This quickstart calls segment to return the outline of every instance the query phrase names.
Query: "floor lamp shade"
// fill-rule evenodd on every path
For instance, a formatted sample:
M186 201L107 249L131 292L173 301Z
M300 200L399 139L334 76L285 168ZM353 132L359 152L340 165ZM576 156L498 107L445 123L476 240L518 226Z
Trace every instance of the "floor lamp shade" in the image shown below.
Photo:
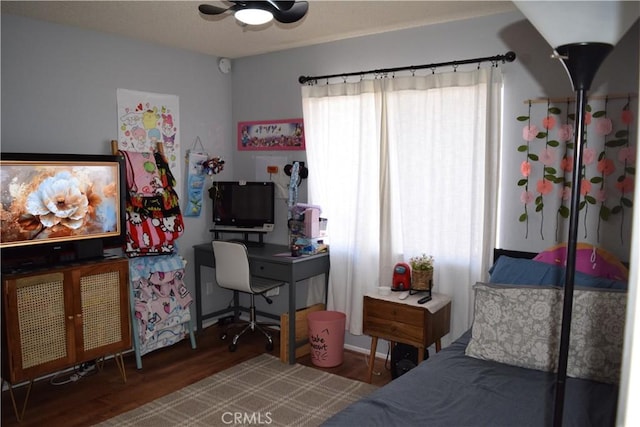
M636 1L513 1L518 8L554 49L560 46L569 44L598 42L614 46L630 28L638 18L640 14L640 3Z

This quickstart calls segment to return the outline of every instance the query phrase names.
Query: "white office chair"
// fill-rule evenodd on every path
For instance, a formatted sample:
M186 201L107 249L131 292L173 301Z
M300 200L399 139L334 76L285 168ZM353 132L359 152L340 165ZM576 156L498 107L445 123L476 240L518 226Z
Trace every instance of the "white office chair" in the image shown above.
M257 329L265 335L268 341L266 347L267 351L272 351L274 347L272 338L269 332L261 326L275 325L256 322L255 295L261 295L270 290L283 285L286 282L251 275L247 249L243 243L216 240L212 242L215 261L215 274L217 283L220 287L249 294L251 301L249 310L250 320L242 330L234 336L228 348L232 352L236 350L238 339L248 330L254 331ZM228 326L227 330L241 323L235 323ZM220 338L226 339L227 334L226 330Z

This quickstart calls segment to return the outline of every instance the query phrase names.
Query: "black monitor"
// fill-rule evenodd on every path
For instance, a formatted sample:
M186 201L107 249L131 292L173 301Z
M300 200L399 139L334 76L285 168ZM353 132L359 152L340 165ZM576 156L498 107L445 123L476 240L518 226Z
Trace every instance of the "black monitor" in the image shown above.
M213 213L214 231L267 232L273 231L275 224L275 212L274 208L275 194L275 186L273 182L238 181L220 181L214 183L209 191L209 195L213 202Z

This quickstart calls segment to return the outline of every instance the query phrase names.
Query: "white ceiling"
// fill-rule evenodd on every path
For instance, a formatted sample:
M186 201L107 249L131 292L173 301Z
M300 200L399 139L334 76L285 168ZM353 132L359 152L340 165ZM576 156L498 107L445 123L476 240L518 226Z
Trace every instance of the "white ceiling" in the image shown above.
M196 6L203 3L226 7L232 4L221 0L183 1L12 1L2 0L0 4L2 14L8 13L125 36L220 57L236 58L322 43L360 36L511 11L516 9L511 1L366 1L362 0L342 1L309 0L309 11L303 20L292 24L270 23L260 27L241 27L230 14L213 18L201 16Z

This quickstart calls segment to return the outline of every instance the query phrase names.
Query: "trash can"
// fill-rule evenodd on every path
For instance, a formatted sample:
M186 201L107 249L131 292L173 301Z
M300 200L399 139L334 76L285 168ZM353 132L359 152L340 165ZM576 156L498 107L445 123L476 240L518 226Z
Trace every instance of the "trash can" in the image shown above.
M314 365L321 367L334 367L343 363L344 338L345 332L346 314L335 311L316 311L308 314L307 318L309 337L309 341L311 352L311 360Z

